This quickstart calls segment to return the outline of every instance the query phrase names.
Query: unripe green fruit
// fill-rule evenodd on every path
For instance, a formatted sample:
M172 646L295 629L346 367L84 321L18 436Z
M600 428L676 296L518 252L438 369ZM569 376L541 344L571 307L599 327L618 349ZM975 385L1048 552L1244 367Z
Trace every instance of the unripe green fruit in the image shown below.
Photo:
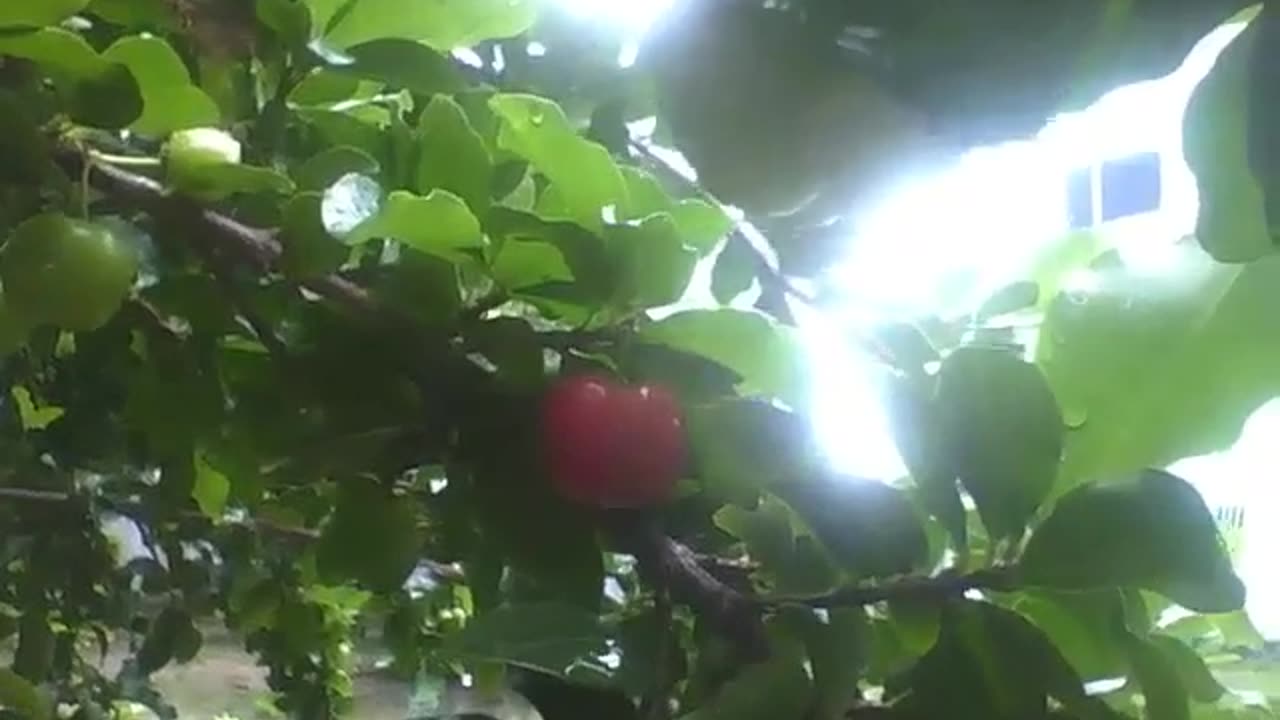
M127 243L102 225L50 212L31 217L16 227L0 252L0 277L9 309L32 324L49 323L70 331L89 331L101 327L115 314L129 293L137 270L137 254Z
M211 168L228 165L235 165L241 163L241 147L239 142L227 132L216 128L195 128L174 132L165 145L162 154L166 183L175 190L202 200L218 200L223 195L211 181L208 172Z

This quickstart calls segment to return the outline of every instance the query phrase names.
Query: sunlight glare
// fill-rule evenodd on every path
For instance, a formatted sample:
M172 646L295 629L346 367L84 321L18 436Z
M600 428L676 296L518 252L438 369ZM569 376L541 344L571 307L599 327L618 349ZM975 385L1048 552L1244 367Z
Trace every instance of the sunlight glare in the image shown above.
M866 218L845 259L830 271L847 301L830 313L847 324L832 328L816 321L812 332L819 432L835 465L851 472L870 467L894 468L882 458L889 435L883 409L875 398L869 359L849 352L841 337L857 330L847 323L937 314L952 318L969 311L994 291L1010 283L1029 278L1032 261L1068 233L1067 178L1073 169L1136 152L1155 151L1161 156L1161 206L1155 211L1094 227L1131 269L1149 272L1178 272L1174 243L1193 232L1199 204L1195 180L1181 153L1181 120L1193 90L1231 39L1243 29L1243 23L1222 27L1204 37L1173 74L1111 91L1085 110L1054 117L1034 139L975 149L931 176L919 177ZM1101 277L1083 271L1070 278L1068 290L1099 292ZM869 439L849 444L849 437Z
M668 9L675 0L553 0L556 4L574 16L624 28L629 31L638 33L642 32Z

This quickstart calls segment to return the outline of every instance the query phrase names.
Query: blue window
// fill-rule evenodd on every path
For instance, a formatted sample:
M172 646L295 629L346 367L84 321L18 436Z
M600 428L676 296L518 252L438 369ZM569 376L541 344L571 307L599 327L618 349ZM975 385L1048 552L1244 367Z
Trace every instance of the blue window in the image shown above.
M1144 152L1104 162L1101 168L1101 222L1153 211L1160 207L1161 197L1160 156L1153 152Z
M1154 152L1142 152L1102 162L1098 165L1087 166L1071 170L1066 180L1068 226L1072 229L1088 228L1102 223L1158 210L1161 204L1162 194L1160 155Z

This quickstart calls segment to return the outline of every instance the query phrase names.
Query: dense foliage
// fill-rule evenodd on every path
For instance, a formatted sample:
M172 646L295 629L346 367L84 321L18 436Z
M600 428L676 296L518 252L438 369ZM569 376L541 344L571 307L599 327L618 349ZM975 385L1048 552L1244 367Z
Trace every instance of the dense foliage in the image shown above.
M0 407L0 626L13 660L0 674L0 713L32 719L109 717L125 698L174 714L149 681L155 670L196 657L209 619L225 622L266 667L281 710L311 720L349 712L351 639L362 632L380 637L398 672L438 691L421 712L515 718L512 694L530 699L542 718L726 719L1272 717L1269 708L1223 690L1204 658L1260 644L1241 612L1245 594L1201 496L1163 468L1175 459L1229 445L1246 416L1279 389L1280 209L1280 5L1229 0L680 1L648 35L633 66L616 62L622 41L533 0L46 0L0 3L0 327L5 392ZM1186 148L1203 200L1197 235L1177 245L1177 273L1152 278L1097 243L977 306L939 317L897 319L854 341L877 358L908 478L844 478L826 465L810 428L811 381L792 317L875 197L903 174L976 143L1019 136L1121 84L1170 72L1199 38L1230 19L1249 21L1198 89L1186 116ZM656 139L677 146L697 169L700 185L671 170L626 124L657 114ZM140 526L147 553L122 558L102 528L123 516ZM136 638L136 654L118 675L104 676L95 659L116 633ZM1095 267L1107 292L1084 298L1056 293L1066 271ZM707 263L716 305L652 313L679 301ZM612 380L564 394L546 411L546 388L578 374ZM1039 338L1012 337L1000 320L1018 312L1037 318ZM739 207L769 241L739 230L724 206Z

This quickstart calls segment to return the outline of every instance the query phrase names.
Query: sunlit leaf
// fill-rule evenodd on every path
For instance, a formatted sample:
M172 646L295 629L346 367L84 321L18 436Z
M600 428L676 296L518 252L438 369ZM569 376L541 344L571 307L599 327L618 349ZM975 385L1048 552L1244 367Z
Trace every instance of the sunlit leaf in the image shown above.
M7 3L0 7L0 28L23 27L35 28L54 24L81 11L88 4L88 0L42 0L38 2L21 2Z
M464 85L455 65L443 54L421 43L408 39L389 37L380 37L348 48L346 52L350 55L351 63L335 65L335 69L344 74L376 81L427 95L455 92L462 89Z
M459 197L445 190L433 190L423 197L406 191L396 191L391 193L376 214L354 227L343 239L348 244L358 244L373 238L383 237L396 240L419 251L449 259L457 259L462 251L483 248L484 238L478 221Z
M606 237L621 268L621 282L616 290L616 298L624 304L637 307L654 307L674 303L682 297L693 276L698 257L695 251L684 244L682 236L669 214L655 214L636 224L616 225L607 228Z
M116 41L103 52L102 57L108 61L120 63L127 67L136 79L143 98L143 113L130 127L141 134L159 137L176 130L220 124L220 113L214 101L202 90L192 83L188 72L177 53L163 39L147 36L131 36Z
M746 393L759 393L775 397L795 408L805 408L809 403L806 369L797 336L792 330L773 321L767 316L757 312L724 309L720 310L693 310L677 313L645 327L640 334L644 340L708 358L736 372L742 379L739 388Z
M81 122L104 128L121 128L134 122L143 112L143 96L137 81L126 66L103 59L79 34L59 28L44 28L35 31L0 34L0 52L34 61L54 72L66 89L71 113Z
M14 385L10 392L17 406L21 423L24 430L43 430L65 414L65 408L50 405L38 406L34 403L30 391L23 386Z
M292 171L292 175L300 190L307 191L323 191L344 176L351 173L369 175L377 173L380 168L377 160L358 148L340 145L325 149L301 163Z
M348 10L333 0L307 0L317 27L326 27L325 39L341 47L348 47L364 41L383 38L402 38L420 41L442 51L472 45L483 40L511 37L529 28L537 17L537 4L532 0L435 0L408 6L397 0L361 0Z
M231 483L227 476L211 466L202 458L197 458L195 479L192 491L192 495L203 514L207 517L216 521L221 519L231 490Z
M483 141L473 128L461 106L447 96L437 95L432 99L423 112L418 125L419 156L416 176L418 192L425 193L437 189L446 190L463 199L474 213L481 217L488 207L492 174L491 159Z
M604 208L611 206L620 208L624 215L628 204L626 183L619 169L605 148L580 136L570 124L562 109L553 101L532 95L516 94L498 94L489 99L489 107L503 120L498 139L499 146L526 159L556 187L563 197L572 219L588 228L597 229L602 228Z
M1157 270L1126 267L1109 253L1092 270L1097 287L1085 293L1060 296L1051 306L1037 346L1037 358L1072 430L1067 435L1059 492L1085 481L1115 477L1147 467L1163 467L1181 458L1226 448L1237 438L1246 417L1280 390L1280 379L1268 369L1280 360L1280 336L1272 331L1272 316L1267 308L1280 301L1280 259L1267 258L1245 265L1216 263L1192 241L1183 241L1165 251Z

